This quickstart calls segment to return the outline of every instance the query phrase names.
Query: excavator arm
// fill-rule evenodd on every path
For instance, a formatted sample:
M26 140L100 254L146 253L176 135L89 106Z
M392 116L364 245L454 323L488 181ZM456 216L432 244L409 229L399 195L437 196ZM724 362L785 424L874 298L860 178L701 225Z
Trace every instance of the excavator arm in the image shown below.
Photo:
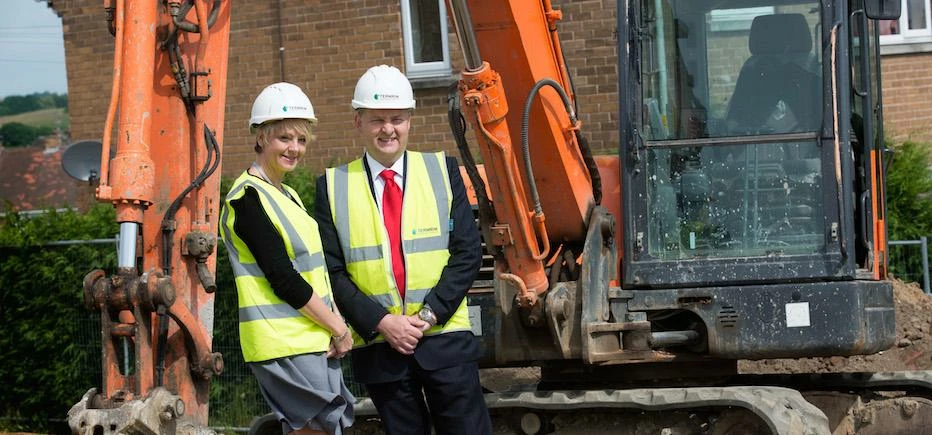
M92 389L69 411L68 420L74 433L207 433L209 381L224 368L222 356L211 351L216 234L219 210L219 172L225 102L230 0L171 0L167 1L107 0L108 26L115 39L112 94L103 133L98 200L113 204L120 227L117 271L111 275L99 269L88 273L84 280L85 306L100 312L102 344L102 387Z
M500 262L497 278L512 288L524 321L533 326L545 325L541 298L555 283L545 271L555 263L558 270L567 253L571 263L576 260L572 253L585 238L590 212L601 200L600 174L580 129L572 83L566 67L556 27L563 13L552 8L550 1L518 1L448 0L448 6L461 42L465 63L458 89L462 112L475 133L485 168L486 181L470 175L472 185L487 184L489 188L476 191L492 204L481 224L487 241Z

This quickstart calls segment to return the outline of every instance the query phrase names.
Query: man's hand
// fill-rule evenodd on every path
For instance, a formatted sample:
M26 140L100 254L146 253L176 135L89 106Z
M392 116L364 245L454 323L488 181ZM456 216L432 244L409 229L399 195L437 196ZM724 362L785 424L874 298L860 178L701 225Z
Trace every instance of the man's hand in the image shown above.
M401 315L386 314L377 325L376 329L386 340L392 348L402 354L407 355L413 354L414 350L423 334L421 329L408 317ZM427 323L416 319L418 322Z
M407 320L409 321L411 325L419 329L422 333L425 332L433 326L433 325L426 321L422 320L418 314L415 314L407 316Z

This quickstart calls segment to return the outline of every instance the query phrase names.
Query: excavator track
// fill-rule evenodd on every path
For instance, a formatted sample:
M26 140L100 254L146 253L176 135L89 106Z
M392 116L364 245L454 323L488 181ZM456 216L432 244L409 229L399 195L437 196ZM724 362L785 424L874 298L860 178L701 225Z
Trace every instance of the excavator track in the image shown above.
M610 434L614 433L679 435L688 434L732 435L745 434L788 434L875 435L927 433L932 425L932 371L911 371L907 372L795 374L789 375L741 375L727 378L729 383L744 384L722 387L652 388L537 391L533 385L515 387L510 391L485 394L496 434ZM382 434L375 409L367 398L356 405L357 421L349 434Z
M816 435L829 433L827 418L818 408L806 401L798 391L779 387L714 387L571 391L538 391L491 393L485 395L486 403L492 415L496 433L540 434L549 433L601 433L593 426L579 427L574 423L565 423L566 426L576 426L581 432L565 432L576 429L554 427L554 420L567 422L567 417L592 417L609 423L605 433L618 433L617 429L632 434L665 433L670 435L699 433L716 434L741 433L761 433L761 429L774 434ZM377 413L367 398L356 405L357 423L352 434L372 434L381 433L373 420ZM745 428L753 432L730 432L721 430L725 426Z
M717 433L716 426L722 419L710 417L716 413L709 413L708 421L699 421L697 412L703 411L742 409L748 411L758 418L761 422L746 422L758 426L762 423L772 434L827 434L828 420L818 408L806 401L798 391L779 387L766 387L748 386L744 387L712 387L610 390L497 393L485 395L490 410L497 411L509 409L573 411L587 409L613 410L624 409L636 411L639 415L645 412L659 412L683 410L689 410L687 418L693 420L697 430L709 433ZM674 423L675 419L665 418L667 424ZM675 433L669 426L667 433ZM522 423L528 424L526 417ZM658 433L650 429L648 433Z

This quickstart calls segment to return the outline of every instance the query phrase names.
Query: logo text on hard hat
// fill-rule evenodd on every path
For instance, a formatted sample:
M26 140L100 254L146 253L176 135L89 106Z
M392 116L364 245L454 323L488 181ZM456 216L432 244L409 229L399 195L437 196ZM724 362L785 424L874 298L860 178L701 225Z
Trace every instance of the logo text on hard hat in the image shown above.
M383 94L376 93L373 97L374 100L385 99L399 99L400 97L399 95L395 94Z
M309 108L302 106L282 106L282 111L286 112L290 110L306 111Z

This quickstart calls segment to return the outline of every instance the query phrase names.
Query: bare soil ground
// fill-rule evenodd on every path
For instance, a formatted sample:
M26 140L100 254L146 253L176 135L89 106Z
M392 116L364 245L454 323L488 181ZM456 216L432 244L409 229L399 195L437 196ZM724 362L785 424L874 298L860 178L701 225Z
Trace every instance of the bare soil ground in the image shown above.
M896 312L897 337L895 346L878 354L861 356L765 360L759 361L738 361L739 373L815 373L838 372L870 372L916 370L932 370L932 297L925 294L917 284L893 280ZM540 378L540 371L536 367L525 368L489 369L482 370L480 376L483 386L493 391L504 391L517 386L535 384ZM599 418L594 415L576 415L571 422L553 422L557 428L553 434L572 435L610 433L619 433L618 422L608 418ZM496 425L495 434L513 433L508 428Z

